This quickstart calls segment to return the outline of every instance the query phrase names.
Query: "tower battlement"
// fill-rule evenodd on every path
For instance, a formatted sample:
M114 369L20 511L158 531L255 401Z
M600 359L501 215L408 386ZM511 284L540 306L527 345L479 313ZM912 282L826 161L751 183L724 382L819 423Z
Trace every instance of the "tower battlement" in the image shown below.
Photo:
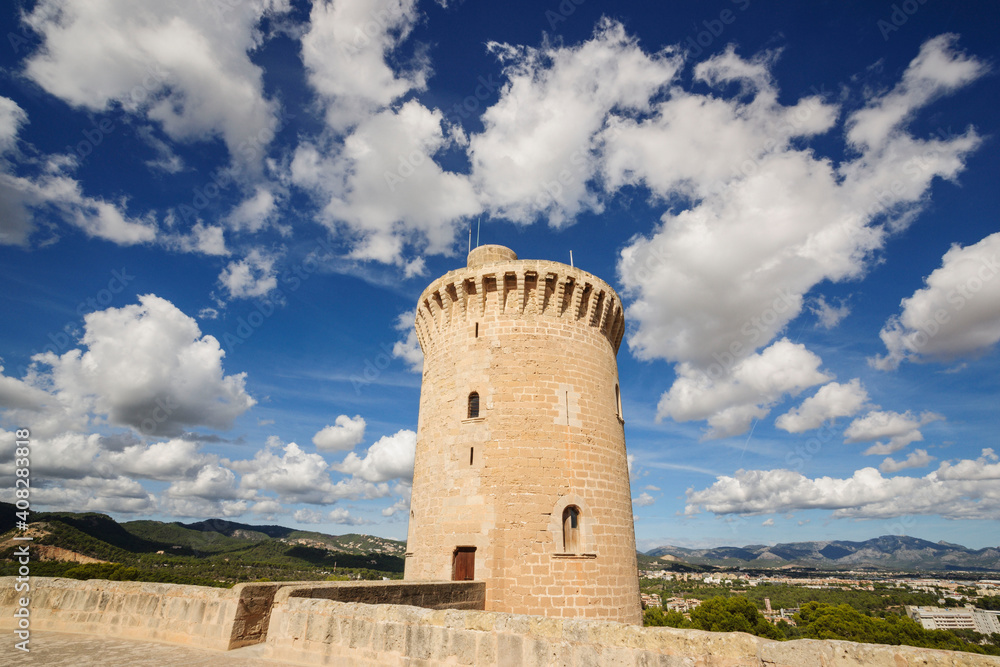
M518 260L515 254L504 246L489 245L476 248L469 255L467 267L449 272L429 285L419 298L415 324L417 337L426 355L440 337L435 335L442 331L490 320L532 318L536 317L553 318L595 329L605 337L617 354L624 334L624 313L619 296L606 282L587 272L559 262L542 260Z

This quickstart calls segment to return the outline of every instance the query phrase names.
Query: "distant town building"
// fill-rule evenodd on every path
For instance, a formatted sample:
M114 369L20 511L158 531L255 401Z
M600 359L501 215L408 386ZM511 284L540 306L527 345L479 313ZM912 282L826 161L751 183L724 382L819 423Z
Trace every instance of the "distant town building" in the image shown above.
M1000 611L981 610L970 605L960 608L947 608L924 606L906 606L906 613L912 619L918 622L926 629L942 629L946 630L957 629L969 629L983 634L1000 633Z

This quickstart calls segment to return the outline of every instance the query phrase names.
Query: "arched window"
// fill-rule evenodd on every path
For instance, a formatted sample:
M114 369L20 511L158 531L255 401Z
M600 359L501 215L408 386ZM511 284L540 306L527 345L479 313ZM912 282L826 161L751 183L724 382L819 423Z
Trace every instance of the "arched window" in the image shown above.
M578 507L570 505L565 508L563 512L562 522L563 530L563 549L564 553L580 553L580 511Z
M476 391L469 394L468 401L468 410L467 414L469 419L478 418L480 413L479 404L479 395Z

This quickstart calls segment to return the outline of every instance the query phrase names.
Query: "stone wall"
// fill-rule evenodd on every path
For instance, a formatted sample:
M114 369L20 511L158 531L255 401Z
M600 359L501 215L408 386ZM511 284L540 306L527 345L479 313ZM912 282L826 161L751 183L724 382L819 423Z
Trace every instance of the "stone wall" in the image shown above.
M139 639L149 639L224 650L261 642L266 636L272 601L279 584L241 584L229 589L171 584L33 577L28 592L15 592L15 577L1 577L0 582L0 628L12 627L19 597L29 598L30 627L34 629Z
M798 640L781 643L740 633L717 633L667 628L644 628L622 623L560 619L489 612L428 610L405 606L373 605L291 597L275 605L264 655L309 665L345 665L369 667L468 665L512 667L576 666L751 667L999 667L1000 658L909 647L870 645L839 641Z
M268 634L272 605L281 605L291 597L317 598L374 604L403 604L434 609L484 609L485 585L481 582L449 582L411 583L396 581L362 582L276 582L239 584L231 589L143 582L122 582L39 577L31 578L29 592L15 592L15 577L1 577L0 582L0 629L13 628L19 598L28 597L31 629L160 641L226 650L263 642Z
M281 606L290 598L309 598L372 604L406 605L431 609L448 609L481 610L485 608L485 582L434 582L366 581L362 582L337 582L319 586L309 584L289 586L279 591L274 600L275 606Z

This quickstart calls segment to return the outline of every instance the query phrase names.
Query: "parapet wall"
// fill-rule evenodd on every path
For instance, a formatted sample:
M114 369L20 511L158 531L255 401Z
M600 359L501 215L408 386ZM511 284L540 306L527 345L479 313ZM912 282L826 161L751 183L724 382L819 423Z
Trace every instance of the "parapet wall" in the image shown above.
M594 665L688 667L987 667L1000 667L1000 658L947 651L835 641L801 640L778 642L740 633L718 633L667 628L644 628L622 623L560 619L477 611L436 611L405 606L360 604L291 597L274 607L265 656L310 665L346 665L370 667L469 665L590 667Z
M434 609L484 609L486 585L482 582L411 582L391 581L369 582L275 582L238 584L231 589L147 582L126 582L39 577L30 578L28 591L16 592L14 577L0 577L0 629L16 628L14 614L20 598L29 598L29 620L31 629L146 640L155 640L201 647L226 650L263 642L268 634L272 607L284 605L289 598L315 598L375 604L403 604Z
M30 627L34 629L169 642L225 650L262 642L266 636L271 607L278 584L240 584L231 589L159 583L31 577L29 591L15 592L15 577L1 577L0 582L0 628L13 627L15 620L13 614L20 598L28 598Z
M606 282L587 272L558 262L542 260L518 260L477 265L451 271L435 281L425 289L418 302L415 321L417 337L426 355L434 344L437 332L479 321L490 322L503 319L545 317L594 329L606 337L617 354L624 334L624 312L618 295Z
M421 665L581 666L800 667L1000 667L1000 658L948 651L834 641L802 640L779 642L742 634L641 627L615 622L561 619L470 610L421 608L413 606L334 601L325 597L411 600L432 606L482 603L483 582L294 582L242 584L228 590L186 585L32 577L29 592L14 592L15 577L0 577L0 631L12 629L18 597L30 597L30 629L167 642L218 649L236 648L266 638L265 654L282 661L311 665L352 665L378 667Z

